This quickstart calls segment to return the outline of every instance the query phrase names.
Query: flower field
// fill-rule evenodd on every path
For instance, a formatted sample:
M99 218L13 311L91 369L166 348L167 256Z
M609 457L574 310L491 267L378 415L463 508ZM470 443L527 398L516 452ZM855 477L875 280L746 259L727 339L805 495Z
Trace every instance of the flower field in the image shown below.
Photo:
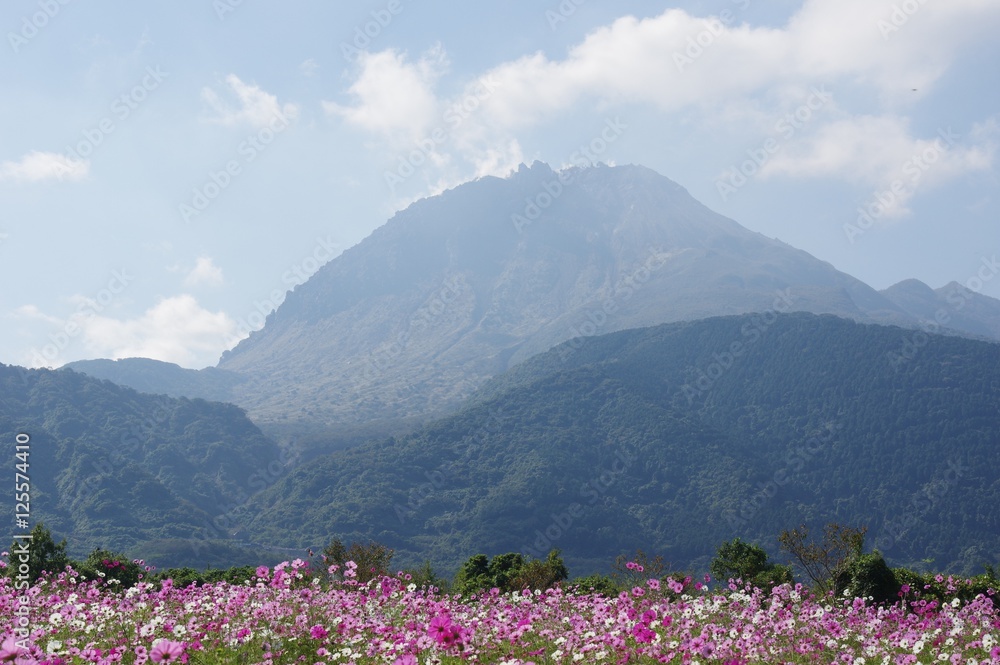
M815 599L800 586L783 585L769 592L731 587L715 591L706 586L653 579L615 597L575 593L567 589L502 594L495 590L464 598L416 588L403 574L361 585L354 582L350 563L342 581L330 583L312 575L304 562L298 560L271 568L262 567L242 585L222 583L176 588L169 580L116 591L113 581L80 582L71 569L22 591L9 578L0 578L0 613L3 638L0 661L57 665L75 663L143 665L149 661L241 665L291 663L421 665L428 663L676 663L691 664L798 663L890 664L931 663L994 665L1000 662L1000 615L986 595L966 603L911 600L888 607L867 606L862 599Z

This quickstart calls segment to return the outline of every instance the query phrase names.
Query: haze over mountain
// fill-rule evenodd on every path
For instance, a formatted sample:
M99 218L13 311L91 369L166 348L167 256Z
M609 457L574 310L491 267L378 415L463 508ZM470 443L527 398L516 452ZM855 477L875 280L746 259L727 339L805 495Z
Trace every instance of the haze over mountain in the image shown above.
M883 295L920 322L921 327L933 330L940 328L949 328L992 339L1000 339L1000 301L977 292L954 281L936 290L917 280L909 279L881 291ZM990 278L999 270L995 255L991 259L983 258L980 272ZM977 276L969 279L975 285L977 281L981 284L982 280Z

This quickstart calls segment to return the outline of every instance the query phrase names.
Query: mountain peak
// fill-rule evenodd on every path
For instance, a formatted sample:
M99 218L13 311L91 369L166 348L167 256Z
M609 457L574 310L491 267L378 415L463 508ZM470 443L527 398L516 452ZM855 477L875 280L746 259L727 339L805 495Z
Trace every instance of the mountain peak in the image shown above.
M235 389L234 398L261 422L309 420L326 424L426 417L451 407L492 377L512 365L568 339L667 322L773 309L779 294L791 294L785 308L835 314L865 320L904 322L907 316L875 291L807 254L753 232L700 204L680 185L644 166L573 166L557 171L543 161L520 165L506 178L484 177L411 204L361 242L327 264L290 294L262 328L221 359L219 367L251 377Z

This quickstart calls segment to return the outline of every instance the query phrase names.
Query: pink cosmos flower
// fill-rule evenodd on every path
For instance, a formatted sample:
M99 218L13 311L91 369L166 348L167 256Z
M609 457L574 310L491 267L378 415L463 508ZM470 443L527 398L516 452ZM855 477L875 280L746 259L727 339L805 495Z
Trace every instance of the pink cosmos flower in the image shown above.
M0 644L0 662L14 661L17 657L23 653L26 653L26 650L20 646L14 636L10 636Z
M310 634L313 639L321 640L328 636L328 632L321 624L317 624L312 626L310 630Z
M160 662L171 663L181 659L184 652L184 643L165 639L161 639L155 643L150 653L151 660L158 663Z
M438 615L431 620L429 625L428 632L429 636L440 644L444 643L450 633L451 621L450 617L446 615Z

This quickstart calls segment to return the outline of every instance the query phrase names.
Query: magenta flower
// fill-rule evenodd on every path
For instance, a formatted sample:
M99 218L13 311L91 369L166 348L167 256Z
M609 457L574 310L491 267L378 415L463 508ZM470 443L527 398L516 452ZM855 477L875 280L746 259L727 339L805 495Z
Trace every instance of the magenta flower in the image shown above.
M318 624L312 626L310 630L310 634L313 639L321 640L327 637L329 633L322 625Z
M11 636L4 640L0 646L0 662L14 661L18 656L24 653L27 653L27 650L20 646L14 636Z
M184 643L165 639L161 639L156 642L150 652L150 659L155 662L159 662L172 663L181 659L184 653Z
M440 644L444 644L450 635L451 620L448 615L438 615L431 620L429 625L428 632L429 636Z

